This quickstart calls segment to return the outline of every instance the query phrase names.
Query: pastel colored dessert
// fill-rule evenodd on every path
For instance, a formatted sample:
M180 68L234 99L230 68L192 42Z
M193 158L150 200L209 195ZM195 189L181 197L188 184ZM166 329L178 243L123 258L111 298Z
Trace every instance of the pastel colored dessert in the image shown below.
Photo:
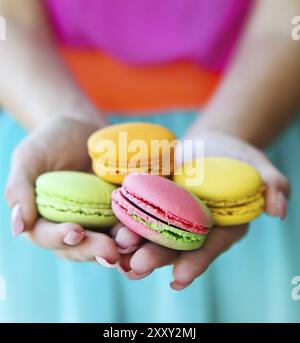
M120 221L130 229L141 236L160 245L170 248L180 250L191 250L196 249L202 246L209 231L213 224L212 217L207 207L198 199L191 194L168 179L158 176L143 174L131 174L125 178L122 187L114 191L112 195L112 207L114 212Z
M125 176L133 172L147 173L156 175L171 176L174 169L174 154L176 138L172 132L165 128L155 124L135 122L131 123L112 125L99 130L92 134L88 141L88 149L92 162L94 172L103 179L116 184L121 184ZM161 142L161 146L157 145Z
M230 226L248 223L256 218L263 212L265 203L264 198L265 187L260 174L255 168L248 164L239 160L222 157L208 157L197 161L193 161L176 170L173 178L175 182L196 195L208 206L212 213L216 225L223 226ZM195 173L197 163L197 170L203 170L203 172Z
M87 228L103 228L111 226L116 222L116 218L113 213L111 206L111 195L115 187L94 175L87 173L71 171L56 171L46 173L39 176L36 182L36 202L38 211L40 215L50 221L61 223L62 222L72 222L77 223Z

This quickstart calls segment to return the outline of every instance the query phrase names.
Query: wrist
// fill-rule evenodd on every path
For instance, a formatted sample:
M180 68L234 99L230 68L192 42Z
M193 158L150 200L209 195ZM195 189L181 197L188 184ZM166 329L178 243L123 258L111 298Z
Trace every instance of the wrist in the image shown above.
M67 131L74 132L78 129L82 136L87 136L87 137L97 130L102 127L98 122L90 119L89 116L81 116L80 113L78 115L74 114L70 114L66 113L66 114L61 113L60 115L53 116L48 118L40 125L46 128L53 127L60 127L65 128L67 135Z
M22 111L22 116L25 120L25 127L31 130L39 126L50 119L57 118L68 118L73 119L79 122L87 123L95 125L98 128L105 126L106 122L104 114L99 110L86 98L84 94L71 92L66 92L65 96L63 99L51 96L51 99L47 98L40 99L40 101L30 101L28 107Z
M197 117L190 127L188 129L185 135L186 137L193 138L198 138L210 132L219 132L227 134L229 133L227 127L223 125L221 120L216 120L209 115L206 112L202 114L199 113Z
M89 104L81 104L72 108L60 109L54 112L51 116L58 117L60 117L77 121L87 125L94 126L96 130L97 129L107 125L107 122L105 116L96 108L92 105L88 103Z
M187 136L192 138L206 136L210 133L214 134L217 133L228 135L235 137L256 146L261 146L261 141L255 129L251 122L246 126L242 121L237 119L231 120L230 115L223 114L212 112L208 109L202 114L199 114L198 117L193 124L187 131Z

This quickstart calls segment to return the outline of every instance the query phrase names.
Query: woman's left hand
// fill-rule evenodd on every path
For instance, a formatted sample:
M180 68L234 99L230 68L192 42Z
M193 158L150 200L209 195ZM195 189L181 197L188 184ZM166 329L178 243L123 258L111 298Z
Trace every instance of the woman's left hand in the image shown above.
M222 228L215 227L208 236L203 246L196 250L182 252L163 247L151 242L147 242L141 245L134 253L121 256L118 269L130 279L135 280L141 279L152 273L156 269L171 264L173 268L174 281L169 284L175 290L180 290L187 287L199 276L204 273L210 264L220 255L232 246L236 242L240 240L247 232L247 225ZM129 229L122 227L123 235L125 235L124 231ZM131 231L128 235L135 235Z
M202 247L193 251L186 251L182 252L169 249L150 242L146 242L135 234L120 224L113 231L113 235L117 244L120 246L125 253L121 258L118 269L131 279L141 279L152 273L155 269L172 263L174 279L170 285L174 290L180 290L187 287L199 276L204 273L207 268L215 259L243 237L247 231L248 225L242 225L228 228L214 227L211 231ZM287 180L273 165L262 152L251 145L237 138L221 132L213 131L202 133L200 137L191 136L187 139L200 139L205 141L205 155L225 156L240 159L254 166L261 174L267 189L265 195L266 205L265 209L268 214L274 216L280 216L283 220L287 211L287 200L289 193L289 185ZM126 249L132 250L132 246L136 246L137 251L126 255ZM194 156L189 156L190 160Z

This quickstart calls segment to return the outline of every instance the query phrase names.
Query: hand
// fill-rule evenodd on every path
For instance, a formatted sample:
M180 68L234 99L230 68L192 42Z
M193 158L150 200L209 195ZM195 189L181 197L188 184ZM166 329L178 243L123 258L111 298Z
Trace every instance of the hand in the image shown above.
M201 275L216 258L244 236L247 231L247 224L228 228L222 228L214 227L203 246L198 250L186 252L180 252L162 247L150 242L139 241L139 237L135 234L124 227L118 229L114 234L116 243L122 244L123 248L136 246L140 243L140 247L133 253L122 256L119 265L119 270L126 274L130 279L139 279L148 275L155 269L169 264L173 264L173 269L174 281L169 285L175 290L180 290L190 285L194 279ZM263 153L247 143L235 137L219 132L213 131L203 133L199 136L189 135L188 139L205 139L205 151L206 155L225 156L240 159L253 165L261 174L265 183L267 188L265 196L266 200L266 212L273 216L280 216L283 220L287 211L287 198L289 194L289 185L286 179L272 164ZM189 157L189 160L193 158L192 151Z
M96 256L99 261L113 266L119 258L119 253L114 242L108 235L86 231L79 225L72 223L55 224L38 217L35 202L35 179L44 172L63 169L89 171L91 165L86 146L87 139L92 132L98 129L97 125L67 117L55 117L46 122L31 133L15 150L13 154L10 173L6 189L6 198L12 210L12 225L13 235L17 236L23 232L36 244L44 248L55 250L60 257L81 261L95 261Z

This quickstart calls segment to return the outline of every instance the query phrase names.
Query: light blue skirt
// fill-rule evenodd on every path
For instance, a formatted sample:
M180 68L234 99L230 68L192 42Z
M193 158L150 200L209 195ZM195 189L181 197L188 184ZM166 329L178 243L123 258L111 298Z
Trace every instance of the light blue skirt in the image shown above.
M300 273L300 149L300 123L296 122L272 147L269 153L272 160L289 177L293 188L288 217L284 222L264 215L253 223L247 237L219 258L204 275L195 281L192 286L180 292L174 292L169 287L169 283L172 279L171 268L166 267L156 271L149 277L140 281L129 281L115 270L105 269L94 263L77 263L59 260L49 251L43 250L33 245L23 237L13 240L10 231L10 212L3 198L3 191L8 172L11 154L14 148L26 134L7 113L1 112L0 118L0 275L6 282L6 301L0 301L0 322L300 322L300 301L294 301L291 296L292 288L291 279ZM171 129L180 137L195 118L195 112L158 114L150 117L135 118L112 116L111 123L134 120L148 121L163 125Z

